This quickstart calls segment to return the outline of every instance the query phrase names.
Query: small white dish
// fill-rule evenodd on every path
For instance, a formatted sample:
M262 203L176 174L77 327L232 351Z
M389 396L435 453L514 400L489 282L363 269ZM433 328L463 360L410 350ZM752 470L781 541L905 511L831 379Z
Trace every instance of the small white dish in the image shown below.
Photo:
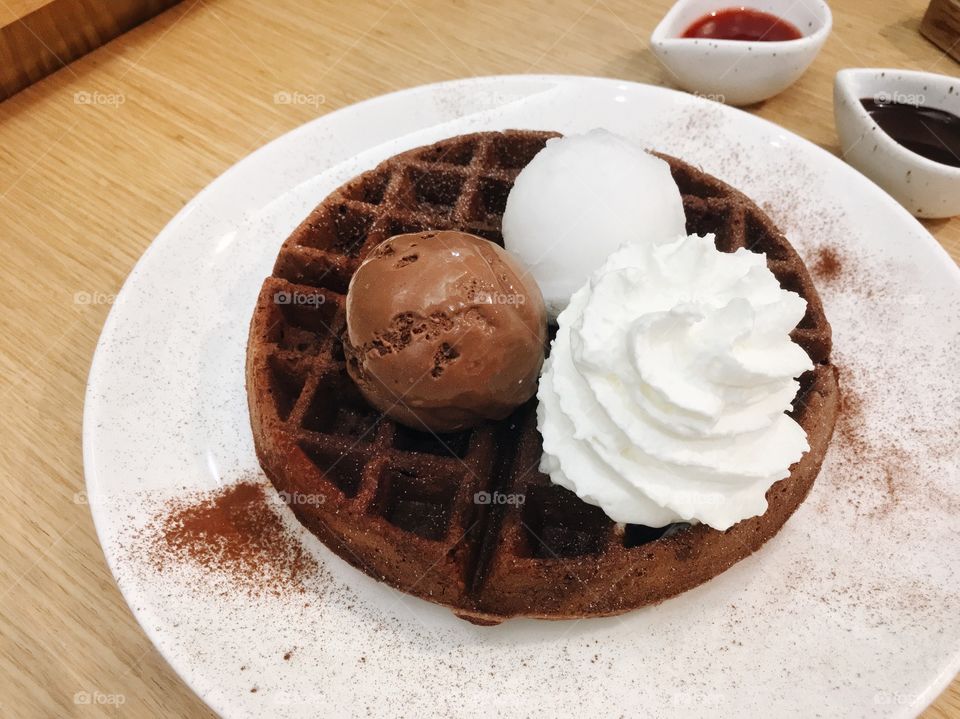
M822 47L832 27L832 13L824 0L754 0L747 8L772 14L793 24L803 35L800 39L775 42L752 42L728 40L683 38L683 34L695 21L712 12L729 8L737 4L721 0L678 0L654 30L650 39L651 49L681 88L693 93L728 104L740 106L756 103L778 94L796 81L810 65Z
M960 168L933 161L906 148L882 130L860 101L865 98L872 98L882 102L897 102L931 107L960 115L960 79L932 73L878 68L843 69L836 76L834 90L834 113L843 159L878 184L917 217L938 218L960 215Z

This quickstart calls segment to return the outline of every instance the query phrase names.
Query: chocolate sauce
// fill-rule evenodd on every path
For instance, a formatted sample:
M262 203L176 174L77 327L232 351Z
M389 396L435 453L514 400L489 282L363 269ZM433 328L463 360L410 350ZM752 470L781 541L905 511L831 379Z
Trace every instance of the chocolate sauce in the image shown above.
M682 38L703 38L758 42L774 42L794 40L801 38L803 34L793 24L772 14L742 7L733 7L712 12L697 20L684 31Z
M935 162L955 167L960 167L960 117L944 110L916 105L890 102L879 102L873 98L864 98L860 101L867 111L880 127L897 142L911 151Z

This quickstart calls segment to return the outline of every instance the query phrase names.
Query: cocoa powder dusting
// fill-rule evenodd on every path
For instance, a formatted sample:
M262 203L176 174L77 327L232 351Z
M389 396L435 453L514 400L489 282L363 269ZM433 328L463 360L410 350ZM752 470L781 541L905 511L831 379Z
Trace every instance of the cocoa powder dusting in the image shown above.
M902 510L920 505L936 505L952 511L960 511L960 496L939 486L938 463L954 453L956 446L948 429L924 423L908 409L904 411L904 418L895 425L900 431L891 433L878 430L877 418L882 417L891 392L891 385L875 375L875 371L862 366L852 357L847 357L839 366L842 382L842 402L833 440L835 446L833 470L823 479L841 490L857 515L882 520L890 519ZM902 404L908 408L911 397L902 397Z
M866 429L864 403L852 386L857 378L855 369L848 365L839 368L842 377L848 377L854 381L843 384L841 406L835 430L835 441L839 450L839 470L850 481L847 500L859 510L866 510L868 515L878 517L886 516L896 509L899 501L898 484L906 480L911 471L908 467L909 457L903 449L888 441L874 436ZM878 490L882 500L867 507L863 506L862 492L871 487Z
M174 566L191 565L254 595L265 593L277 595L304 591L307 582L318 575L319 565L284 525L282 518L269 506L263 485L252 482L242 482L210 492L193 493L190 497L168 501L147 527L147 550L155 570L162 572Z
M841 257L838 251L834 248L830 246L821 246L816 251L810 268L815 280L825 283L829 283L834 281L840 277L843 269L843 265Z
M844 386L841 397L840 412L835 430L838 438L855 456L863 456L869 447L866 435L862 432L863 410L863 403L861 399L851 388ZM854 372L850 367L840 367L841 376L849 376Z

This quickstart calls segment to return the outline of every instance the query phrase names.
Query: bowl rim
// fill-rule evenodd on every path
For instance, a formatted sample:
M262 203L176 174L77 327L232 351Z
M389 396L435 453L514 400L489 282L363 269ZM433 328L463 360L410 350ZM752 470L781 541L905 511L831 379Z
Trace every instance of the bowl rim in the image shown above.
M729 49L738 48L744 52L759 50L782 52L786 50L799 50L811 45L818 45L823 43L832 30L833 20L832 11L825 0L808 0L812 5L823 13L823 19L819 27L812 32L795 39L779 41L750 41L708 38L687 38L674 35L668 32L680 11L696 0L676 0L652 31L650 38L650 43L662 47L686 47L703 45L702 41L707 40L712 47ZM717 10L736 8L736 4L731 0L727 3L722 0L717 0Z
M834 79L834 87L835 125L838 126L841 112L855 120L865 133L874 133L898 162L941 175L945 179L960 182L960 168L937 162L911 150L898 142L877 123L862 104L860 94L856 91L854 79L865 76L872 76L885 73L891 76L891 86L897 85L897 81L893 76L908 76L915 80L923 80L929 85L954 86L960 93L960 80L947 75L921 71L879 67L874 68L862 67L860 68L845 68L837 72ZM841 146L840 151L843 159L848 151ZM839 103L838 99L844 99L844 103ZM839 127L836 128L839 137Z

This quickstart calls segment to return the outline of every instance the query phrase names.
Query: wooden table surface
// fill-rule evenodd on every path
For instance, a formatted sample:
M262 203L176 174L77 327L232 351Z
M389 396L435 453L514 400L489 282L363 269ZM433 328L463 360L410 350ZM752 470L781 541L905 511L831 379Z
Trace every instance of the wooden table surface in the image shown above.
M646 39L669 1L596 0L522 4L508 0L378 0L374 2L222 0L185 0L181 4L0 104L0 238L2 242L0 467L8 500L0 504L3 549L0 624L0 706L3 716L213 716L168 667L133 620L106 567L82 493L81 418L86 374L111 298L148 244L183 204L228 167L264 143L318 115L391 90L458 77L504 73L578 73L668 85L670 78L648 50ZM837 152L831 98L833 74L844 66L888 66L958 74L958 65L918 35L923 1L836 0L834 33L809 71L794 87L752 111ZM956 260L960 255L960 219L925 223ZM956 681L923 716L960 718L960 682ZM123 706L82 705L83 691L123 696ZM273 101L276 93L301 93L312 101L286 105ZM89 293L96 301L77 302L78 293Z

